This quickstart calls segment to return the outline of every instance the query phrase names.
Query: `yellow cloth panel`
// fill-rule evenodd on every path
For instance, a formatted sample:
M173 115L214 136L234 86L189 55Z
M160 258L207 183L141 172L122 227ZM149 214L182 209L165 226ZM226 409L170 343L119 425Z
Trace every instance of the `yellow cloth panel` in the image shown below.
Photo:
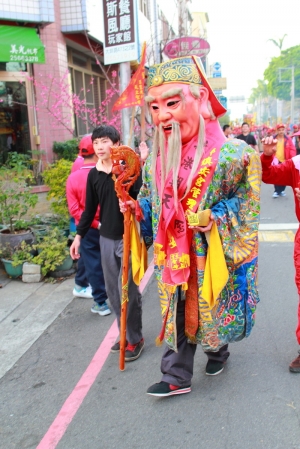
M131 214L131 236L130 247L131 251L132 273L133 279L136 285L140 285L140 282L143 277L145 272L147 269L147 250L143 239L140 234L140 226L133 214Z
M210 232L209 242L203 282L202 295L203 299L208 303L211 308L213 308L221 292L227 283L229 275L223 251L223 249L218 230L215 221Z

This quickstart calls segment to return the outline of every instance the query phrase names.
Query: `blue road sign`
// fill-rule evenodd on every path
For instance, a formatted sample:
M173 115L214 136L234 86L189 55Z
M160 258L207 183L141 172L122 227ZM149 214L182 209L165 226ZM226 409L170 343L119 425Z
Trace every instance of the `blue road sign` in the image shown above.
M213 72L213 78L221 77L221 72Z
M221 64L218 62L217 62L213 64L213 67L215 71L219 71L221 68Z
M219 96L219 100L221 104L222 104L225 109L227 109L227 97L223 96Z

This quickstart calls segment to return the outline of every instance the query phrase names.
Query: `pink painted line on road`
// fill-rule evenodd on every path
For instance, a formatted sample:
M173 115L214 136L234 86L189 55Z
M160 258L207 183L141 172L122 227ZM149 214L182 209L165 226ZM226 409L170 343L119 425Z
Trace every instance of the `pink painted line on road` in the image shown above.
M83 401L104 365L105 362L110 352L111 347L115 341L119 333L116 319L114 321L86 370L73 390L63 405L61 409L36 449L55 449L57 445L63 436ZM149 266L140 284L140 292L142 293L150 279L154 269L153 260Z

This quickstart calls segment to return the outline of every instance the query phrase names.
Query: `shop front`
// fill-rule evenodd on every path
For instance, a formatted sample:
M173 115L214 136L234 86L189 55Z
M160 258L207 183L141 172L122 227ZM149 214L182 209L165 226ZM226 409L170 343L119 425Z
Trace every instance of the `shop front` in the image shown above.
M34 138L36 123L36 112L34 108L34 98L31 77L32 63L45 64L45 58L44 46L38 36L35 28L0 25L0 39L1 43L0 48L0 164L5 163L9 152L16 152L26 154L36 147L36 143Z

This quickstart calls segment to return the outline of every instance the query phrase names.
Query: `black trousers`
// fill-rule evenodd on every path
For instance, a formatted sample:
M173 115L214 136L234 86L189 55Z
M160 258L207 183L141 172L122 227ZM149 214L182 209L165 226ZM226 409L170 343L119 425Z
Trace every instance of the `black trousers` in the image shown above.
M184 332L185 326L185 301L179 301L177 305L176 325L177 329L177 343L178 353L166 347L163 354L161 363L162 381L182 387L185 387L191 385L191 380L193 376L194 356L198 345L188 343L187 337L186 337ZM225 362L230 354L228 351L228 345L225 345L216 352L205 352L208 358L216 361Z

